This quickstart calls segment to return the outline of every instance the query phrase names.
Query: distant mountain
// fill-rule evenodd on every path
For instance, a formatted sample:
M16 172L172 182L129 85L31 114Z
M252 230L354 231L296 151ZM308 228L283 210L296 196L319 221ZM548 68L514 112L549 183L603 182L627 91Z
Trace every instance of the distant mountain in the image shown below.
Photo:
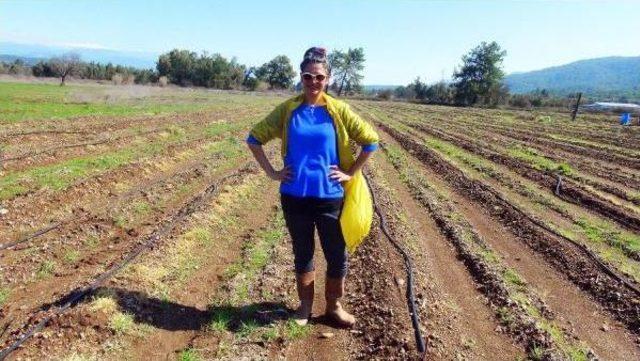
M35 65L37 63L42 60L46 60L46 58L30 57L20 56L5 54L0 54L0 62L11 63L12 63L17 60L21 60L24 64L24 65L31 66Z
M68 52L74 52L80 55L81 59L88 62L93 61L103 63L109 63L140 68L155 68L155 63L159 55L147 52L131 52L100 48L94 48L78 46L49 46L33 44L25 44L6 42L0 42L0 60L5 61L11 58L20 58L28 63L61 55Z
M576 61L568 64L530 72L509 74L505 77L505 81L509 88L511 93L525 93L540 89L545 89L556 94L564 94L578 92L584 92L589 94L602 93L640 93L640 56L638 57L608 57Z
M380 91L389 90L393 90L399 86L397 85L363 85L364 90L368 92Z

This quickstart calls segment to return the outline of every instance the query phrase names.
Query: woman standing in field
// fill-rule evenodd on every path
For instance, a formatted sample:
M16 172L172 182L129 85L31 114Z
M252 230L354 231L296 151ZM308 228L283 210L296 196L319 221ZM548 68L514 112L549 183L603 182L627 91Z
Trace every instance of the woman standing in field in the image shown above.
M263 120L253 127L247 140L248 145L259 164L270 178L281 182L280 190L282 207L286 224L292 239L298 293L300 304L294 315L294 321L305 326L311 314L314 295L315 270L313 261L314 249L314 229L317 229L327 265L325 290L326 308L325 315L341 327L352 327L355 322L354 316L345 311L339 302L344 292L344 283L348 268L348 254L340 221L345 195L345 186L362 167L378 146L378 136L371 126L352 112L348 105L327 95L324 90L329 82L330 72L325 49L314 47L307 50L300 65L303 93L280 104ZM262 145L274 138L281 138L284 167L280 170L275 170L265 155ZM353 140L362 146L362 150L356 160L349 146L349 140Z

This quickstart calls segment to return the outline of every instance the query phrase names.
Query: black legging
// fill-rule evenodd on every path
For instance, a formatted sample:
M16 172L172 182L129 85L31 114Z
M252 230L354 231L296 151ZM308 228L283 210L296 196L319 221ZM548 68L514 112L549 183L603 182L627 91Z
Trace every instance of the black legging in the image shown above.
M324 255L327 262L327 276L333 278L341 278L346 276L348 268L348 255L341 229L339 219L341 212L343 200L326 200L317 198L297 197L281 194L281 201L285 220L293 242L293 246L295 269L297 273L304 273L314 270L313 254L315 249L314 234L314 229L317 228Z

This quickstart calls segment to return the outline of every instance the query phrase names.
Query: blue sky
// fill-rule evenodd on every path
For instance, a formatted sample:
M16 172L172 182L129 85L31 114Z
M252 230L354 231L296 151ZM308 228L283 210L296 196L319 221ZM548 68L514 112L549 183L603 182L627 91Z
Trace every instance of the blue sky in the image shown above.
M159 54L176 47L221 54L227 57L236 56L241 63L258 66L279 54L289 55L295 66L308 46L321 45L331 49L345 49L349 47L363 47L367 58L364 84L406 84L418 76L429 82L449 78L462 55L482 41L496 41L508 52L503 65L506 72L529 71L582 59L606 56L640 56L640 19L640 1L411 1L405 0L299 1L137 0L0 0L0 41L54 45L76 45Z

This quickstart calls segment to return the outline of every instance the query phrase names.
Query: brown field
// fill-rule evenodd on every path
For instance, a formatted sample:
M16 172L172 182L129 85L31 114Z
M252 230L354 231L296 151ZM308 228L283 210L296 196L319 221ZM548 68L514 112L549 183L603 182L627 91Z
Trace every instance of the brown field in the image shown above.
M352 257L345 304L359 319L354 330L336 330L322 320L322 280L318 281L313 324L300 328L286 318L296 304L291 248L279 208L278 185L261 174L243 142L249 128L285 98L273 95L254 95L169 89L129 90L111 86L73 85L62 91L52 85L0 83L0 89L15 95L0 107L1 170L0 180L0 346L9 360L234 360L238 359L345 360L349 359L510 360L639 360L640 352L640 128L619 127L614 116L579 115L574 123L566 113L443 107L391 102L349 101L356 112L376 126L383 145L365 170L392 235L409 254L413 265L415 303L427 349L425 356L417 352L407 299L407 274L402 256L381 231L376 217L371 234ZM267 147L271 158L278 163L279 149L275 141ZM318 251L318 267L324 267Z

